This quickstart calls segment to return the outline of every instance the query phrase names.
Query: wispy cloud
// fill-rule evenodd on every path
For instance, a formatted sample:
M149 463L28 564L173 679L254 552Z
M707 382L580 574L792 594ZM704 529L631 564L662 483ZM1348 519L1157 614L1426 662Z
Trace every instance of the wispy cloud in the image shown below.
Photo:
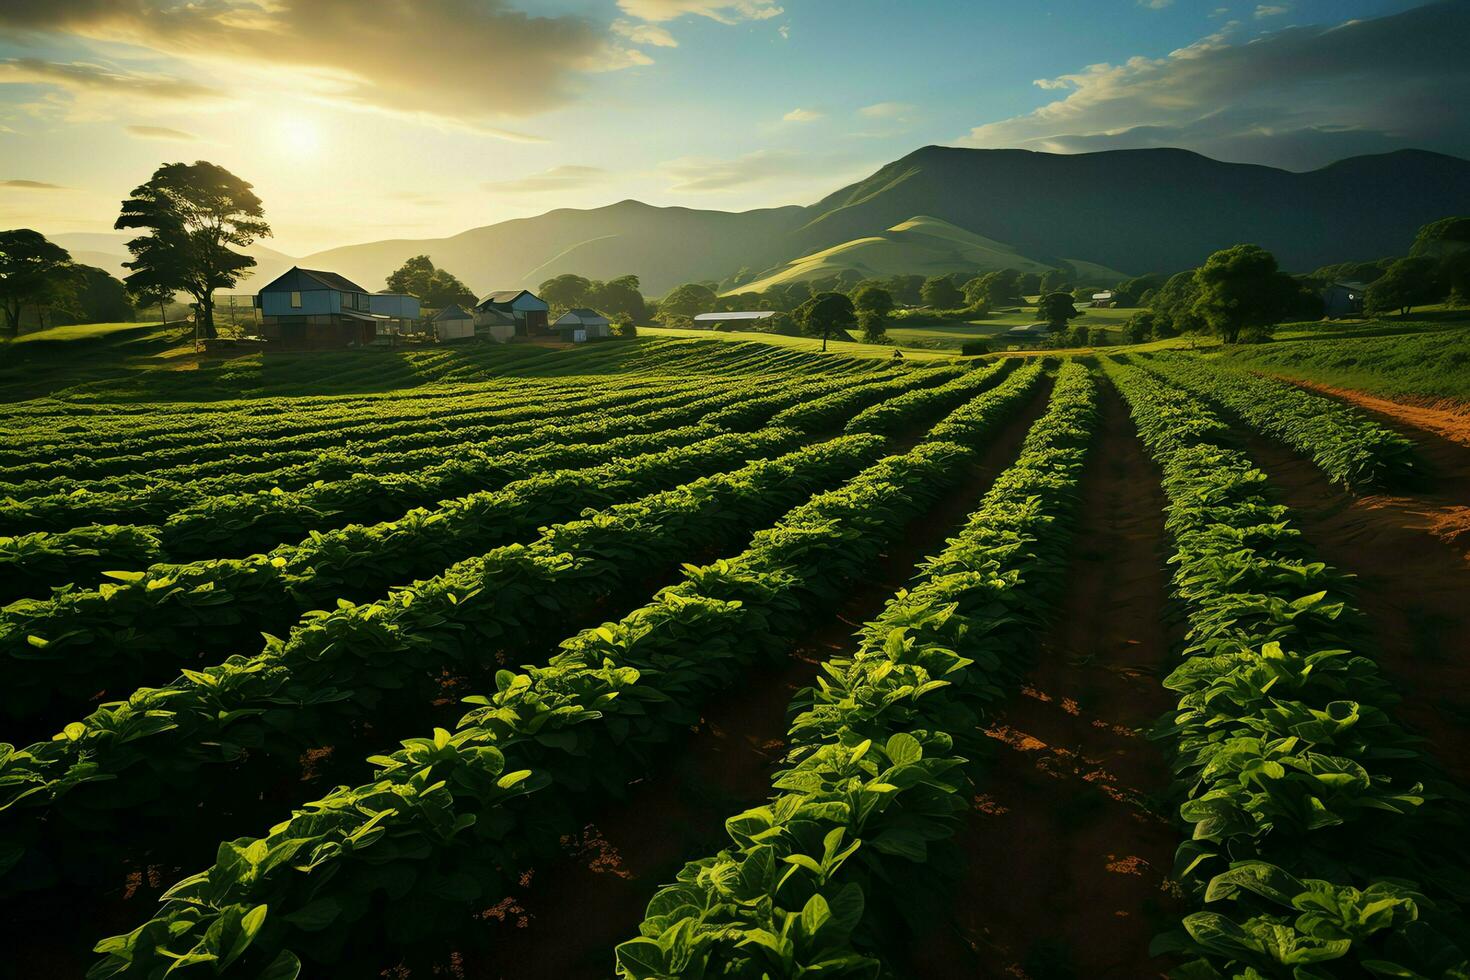
M614 33L629 40L630 42L658 47L678 47L678 42L666 28L653 23L636 23L622 19L613 21L612 28Z
M1289 5L1279 4L1262 4L1255 7L1253 15L1255 19L1262 19L1287 14L1291 9Z
M1137 0L1139 6L1155 10L1167 8L1173 4L1175 0Z
M129 125L124 128L128 133L140 139L168 141L189 142L198 141L199 137L191 133L169 127L149 125Z
M730 24L751 20L763 20L778 16L785 11L773 0L618 0L618 6L624 13L641 20L653 22L668 22L687 15L702 16L724 24Z
M34 84L55 86L73 92L103 92L133 99L195 101L221 98L224 94L216 88L170 75L137 72L86 62L56 62L33 58L17 58L0 61L0 84Z
M892 101L886 101L862 107L857 111L861 116L874 119L901 119L917 107L908 103Z
M603 169L594 166L576 165L561 165L525 177L483 183L484 189L498 193L536 193L577 189L600 183L609 173Z
M69 189L64 186L46 182L26 179L5 179L0 181L0 187L11 189L52 191Z
M777 178L808 174L808 162L800 154L778 150L760 150L731 159L691 156L664 162L658 168L671 181L669 191L679 193L704 193L728 191Z
M790 111L783 115L782 120L788 122L802 123L811 122L823 118L825 114L819 111L798 107Z
M1152 146L1182 146L1220 158L1307 169L1350 155L1414 146L1470 156L1470 104L1447 95L1470 87L1470 66L1460 39L1470 35L1470 3L1446 2L1417 7L1399 14L1330 26L1290 27L1241 44L1232 25L1162 58L1134 57L1120 64L1098 64L1048 81L1046 87L1067 91L1065 95L1026 115L978 126L961 142L979 147L1020 147L1061 153Z

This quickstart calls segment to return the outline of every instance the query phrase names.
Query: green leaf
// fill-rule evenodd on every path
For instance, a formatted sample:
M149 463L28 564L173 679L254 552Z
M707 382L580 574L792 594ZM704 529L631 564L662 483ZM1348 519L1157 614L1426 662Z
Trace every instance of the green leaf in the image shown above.
M804 933L809 937L814 937L826 923L832 919L832 913L826 900L819 892L810 897L801 912L801 923Z
M890 737L887 742L885 748L886 753L894 765L905 765L915 763L922 759L923 751L921 743L909 733L899 732Z
M615 949L616 964L623 976L630 980L657 980L667 976L665 954L659 943L652 939L640 937L619 944Z

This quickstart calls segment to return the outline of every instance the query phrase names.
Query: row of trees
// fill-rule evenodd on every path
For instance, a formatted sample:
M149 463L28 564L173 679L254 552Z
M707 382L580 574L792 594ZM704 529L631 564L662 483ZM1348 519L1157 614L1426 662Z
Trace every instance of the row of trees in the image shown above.
M428 255L418 255L408 259L385 280L388 291L414 296L421 301L423 306L434 309L442 309L451 305L471 306L476 302L477 297L461 280L447 270L436 268Z

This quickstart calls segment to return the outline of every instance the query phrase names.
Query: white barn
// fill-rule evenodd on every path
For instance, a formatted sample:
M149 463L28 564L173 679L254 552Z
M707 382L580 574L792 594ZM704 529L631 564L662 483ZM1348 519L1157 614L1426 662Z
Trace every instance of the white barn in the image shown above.
M452 304L437 313L431 320L437 338L440 342L471 339L475 337L475 319L473 314L469 313L457 304Z
M606 317L594 310L587 308L574 308L561 316L552 324L552 328L560 333L562 339L578 343L596 339L605 339L611 336L610 321Z

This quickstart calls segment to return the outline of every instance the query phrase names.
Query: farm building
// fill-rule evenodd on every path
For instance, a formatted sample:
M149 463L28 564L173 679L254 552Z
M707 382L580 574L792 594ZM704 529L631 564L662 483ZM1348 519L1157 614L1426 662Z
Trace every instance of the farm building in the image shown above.
M476 336L475 316L456 304L452 304L437 313L431 321L437 339L441 342L472 339Z
M329 349L350 346L366 346L392 331L393 318L372 312L372 298L368 291L336 273L294 267L259 290L255 302L261 313L261 334L271 345L301 349Z
M392 321L391 328L395 333L404 334L416 332L422 313L419 298L406 294L381 292L371 294L369 298L369 310L372 314L389 317Z
M474 311L474 327L476 336L481 339L504 343L516 335L516 320L511 314L492 307L477 307Z
M1330 318L1361 315L1364 308L1364 295L1368 286L1360 282L1350 281L1338 281L1330 284L1321 291L1324 310L1324 315Z
M693 319L694 325L713 328L721 324L745 324L752 325L775 316L775 311L732 311L698 314Z
M575 308L567 312L552 324L563 340L578 343L598 339L605 339L611 336L610 321L595 310L584 308Z
M1091 299L1090 306L1094 308L1113 308L1116 304L1116 298L1114 292L1110 290L1105 290L1091 294Z
M550 332L548 321L549 305L527 290L509 290L490 293L476 304L476 312L493 310L510 316L514 323L516 337L546 336Z

